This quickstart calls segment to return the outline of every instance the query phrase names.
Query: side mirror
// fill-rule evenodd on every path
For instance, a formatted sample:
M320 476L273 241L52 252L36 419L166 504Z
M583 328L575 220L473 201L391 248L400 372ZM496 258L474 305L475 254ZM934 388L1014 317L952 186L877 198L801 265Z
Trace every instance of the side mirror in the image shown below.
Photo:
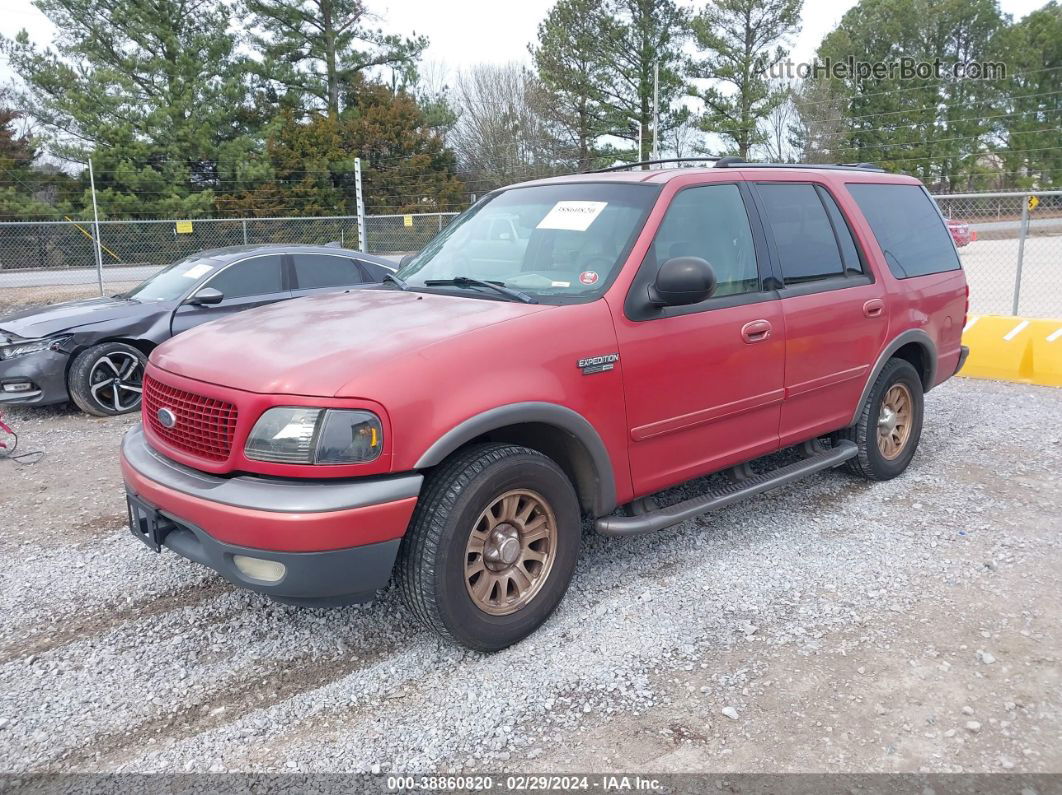
M656 307L689 305L698 303L710 297L716 289L717 283L713 268L706 260L696 257L684 256L670 259L664 262L660 268L655 281L649 288L650 303Z
M224 298L224 294L215 288L205 287L198 291L186 301L188 304L205 306L219 304Z
M415 257L417 252L409 253L403 256L400 260L398 266L399 271L408 264Z

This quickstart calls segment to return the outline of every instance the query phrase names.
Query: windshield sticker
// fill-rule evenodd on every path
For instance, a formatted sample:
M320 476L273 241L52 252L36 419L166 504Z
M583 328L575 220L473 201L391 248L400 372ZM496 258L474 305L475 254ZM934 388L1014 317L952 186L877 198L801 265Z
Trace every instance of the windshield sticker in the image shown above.
M570 287L570 281L551 281L550 286L556 288L566 288Z
M593 201L561 201L556 204L537 225L537 229L548 229L578 231L585 231L598 216L607 205L607 202Z
M212 270L212 266L208 264L199 264L192 267L182 275L184 278L193 279L197 279L204 275Z
M581 284L589 286L597 283L599 279L599 274L594 271L584 271L579 276L579 280Z

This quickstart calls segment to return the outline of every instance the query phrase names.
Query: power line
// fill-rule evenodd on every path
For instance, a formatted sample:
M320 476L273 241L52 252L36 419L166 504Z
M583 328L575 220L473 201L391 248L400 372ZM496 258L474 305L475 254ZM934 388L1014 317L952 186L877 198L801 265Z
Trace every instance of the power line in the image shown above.
M910 91L923 90L931 86L929 83L920 85L872 92L858 92L850 96L840 96L826 99L802 102L807 105L825 104L845 99L849 100L880 96L887 94L894 95ZM1047 72L1052 72L1060 70L1062 66L1056 66L1013 73L1008 79L1020 76L1025 76ZM949 85L945 81L934 85Z

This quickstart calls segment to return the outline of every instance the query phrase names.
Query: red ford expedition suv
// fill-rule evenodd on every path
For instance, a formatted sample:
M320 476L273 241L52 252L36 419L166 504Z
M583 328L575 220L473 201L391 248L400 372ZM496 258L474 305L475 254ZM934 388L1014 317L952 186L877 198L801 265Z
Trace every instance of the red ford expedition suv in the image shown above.
M968 290L953 241L935 203L916 179L866 168L757 165L724 158L711 167L601 172L531 182L492 192L478 201L380 287L304 298L220 319L164 343L152 353L144 381L143 422L122 441L122 464L133 532L158 552L162 547L214 569L232 582L290 603L337 604L368 600L394 576L411 612L437 633L478 650L498 650L532 633L560 603L576 565L583 517L608 537L652 532L839 464L875 481L898 476L914 456L923 423L923 394L960 369ZM720 484L684 502L664 504L653 494L712 472Z

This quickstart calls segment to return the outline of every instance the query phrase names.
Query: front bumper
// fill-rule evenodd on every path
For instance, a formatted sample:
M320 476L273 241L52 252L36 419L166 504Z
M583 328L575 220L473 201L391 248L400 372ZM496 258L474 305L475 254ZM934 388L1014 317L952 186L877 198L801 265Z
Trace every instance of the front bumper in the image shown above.
M70 358L65 352L46 350L7 360L0 360L0 406L9 405L46 405L67 402L70 398L67 390L66 373ZM7 392L3 390L3 384L24 383L28 381L34 386L29 392Z
M160 522L159 544L184 557L210 567L235 584L288 601L318 604L352 603L371 599L388 582L400 541L414 509L422 481L421 474L369 478L328 480L301 480L247 476L219 477L192 470L164 457L148 445L139 426L130 430L123 439L121 463L126 489ZM236 554L284 564L286 574L277 582L264 582L245 575L234 563Z

